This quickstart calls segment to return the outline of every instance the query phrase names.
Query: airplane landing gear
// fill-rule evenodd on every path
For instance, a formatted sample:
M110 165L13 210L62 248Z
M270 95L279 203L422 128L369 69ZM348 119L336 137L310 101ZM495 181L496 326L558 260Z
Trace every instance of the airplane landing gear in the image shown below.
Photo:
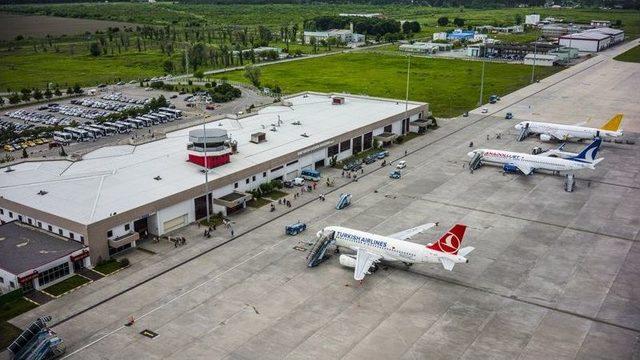
M405 266L409 267L413 265L413 263L403 262L405 265Z

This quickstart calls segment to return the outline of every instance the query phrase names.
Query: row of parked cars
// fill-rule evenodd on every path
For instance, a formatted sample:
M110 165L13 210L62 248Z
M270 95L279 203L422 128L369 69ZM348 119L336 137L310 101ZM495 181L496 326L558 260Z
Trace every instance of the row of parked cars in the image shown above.
M91 108L107 110L116 112L120 112L134 108L139 108L143 106L140 104L135 104L123 103L115 101L109 100L99 100L86 98L84 99L72 99L70 102L75 105ZM145 102L141 100L141 104Z
M66 127L61 131L54 131L53 138L56 143L63 144L68 144L72 142L77 142L94 141L102 137L110 136L116 134L128 133L136 129L173 121L181 117L181 111L169 108L162 108L152 112L132 118L121 120L98 123L87 123L74 127Z
M49 140L45 138L38 138L33 140L29 140L17 141L11 144L5 144L3 147L4 151L9 152L11 152L31 147L38 145L44 144L49 142Z
M121 92L113 92L115 93L106 94L100 97L104 100L116 101L124 103L143 105L149 104L148 103L152 100L149 98L137 99L124 96Z
M362 159L362 162L360 163L355 161L348 163L343 166L343 170L348 171L356 171L362 169L361 163L366 164L371 164L380 159L383 159L390 155L387 150L383 150L376 153L370 155Z

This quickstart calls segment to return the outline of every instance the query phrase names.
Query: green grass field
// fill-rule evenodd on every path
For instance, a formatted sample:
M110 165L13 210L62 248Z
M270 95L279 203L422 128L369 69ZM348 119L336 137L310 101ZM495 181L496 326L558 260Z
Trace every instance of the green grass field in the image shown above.
M93 270L94 270L105 275L107 275L114 272L118 270L122 267L121 263L118 260L114 259L110 259L106 261L96 265Z
M631 62L640 63L640 46L637 46L633 48L613 58L615 60L627 62Z
M349 53L300 61L264 66L262 68L262 84L277 84L287 93L294 93L302 91L342 92L399 99L405 98L407 58L403 56L363 53ZM457 115L476 106L478 102L482 62L460 60L432 59L412 57L410 99L430 103L431 109L435 116L446 117ZM487 62L485 70L485 102L491 94L504 95L529 84L531 73L531 66L494 63ZM536 75L539 79L557 72L561 68L553 67L536 67ZM242 72L237 71L220 75L230 80L247 82Z
M36 87L43 88L50 82L56 83L64 88L77 82L83 85L95 85L102 82L109 82L157 76L163 74L162 63L167 57L159 52L133 52L95 57L89 55L83 50L83 55L70 55L66 53L56 53L52 52L5 54L0 56L0 81L0 90L5 92L7 88L18 90L24 87Z
M89 282L91 281L83 276L75 275L71 277L53 285L43 289L48 293L55 296L59 296L63 294L68 291L69 291Z
M16 337L20 335L21 330L7 321L34 308L38 306L33 303L24 299L20 293L14 293L16 294L2 297L0 301L0 349L5 349Z

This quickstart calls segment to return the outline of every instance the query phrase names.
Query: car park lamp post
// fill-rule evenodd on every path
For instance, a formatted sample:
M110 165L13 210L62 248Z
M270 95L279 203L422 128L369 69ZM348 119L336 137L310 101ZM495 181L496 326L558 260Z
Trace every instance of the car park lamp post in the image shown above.
M210 210L209 197L208 174L209 170L208 166L207 147L206 117L203 117L203 129L204 143L203 141L204 149L204 155L205 177L205 192L206 214L206 221L208 227L210 220L210 215L211 211ZM202 112L204 113L204 95L200 95L198 98L198 102L200 106Z
M485 61L483 58L482 65L481 78L480 95L479 99L478 106L481 106L483 102L483 91L484 83L485 65Z
M535 68L537 56L537 39L535 43L534 41L534 54L532 68L531 83L534 83L535 77Z
M405 119L406 117L408 122L408 100L409 92L410 76L411 58L411 54L409 54L408 57L407 79L406 83L406 87L405 106Z

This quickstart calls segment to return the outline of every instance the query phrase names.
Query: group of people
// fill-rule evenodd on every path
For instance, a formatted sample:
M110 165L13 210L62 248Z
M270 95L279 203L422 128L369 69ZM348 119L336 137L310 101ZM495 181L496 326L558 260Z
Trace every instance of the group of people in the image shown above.
M184 237L170 237L169 240L174 243L174 248L176 248L179 246L187 245L186 244L186 238Z

